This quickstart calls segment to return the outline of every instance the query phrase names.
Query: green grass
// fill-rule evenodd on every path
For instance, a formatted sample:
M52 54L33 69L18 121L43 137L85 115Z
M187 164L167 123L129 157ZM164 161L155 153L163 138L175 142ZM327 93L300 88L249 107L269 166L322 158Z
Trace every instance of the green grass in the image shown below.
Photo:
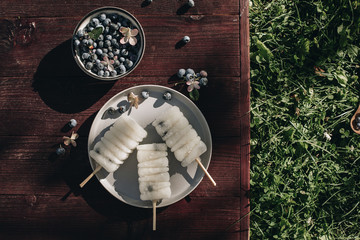
M325 0L321 1L285 0L253 0L250 10L251 68L251 239L360 239L360 136L351 131L349 122L359 103L360 82L358 78L360 70L360 2L348 0Z

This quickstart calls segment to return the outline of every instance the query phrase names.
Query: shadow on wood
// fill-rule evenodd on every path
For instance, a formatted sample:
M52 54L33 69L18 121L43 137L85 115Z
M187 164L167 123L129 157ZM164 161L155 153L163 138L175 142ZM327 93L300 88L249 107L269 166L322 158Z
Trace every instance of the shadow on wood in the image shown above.
M41 61L34 76L32 87L39 95L44 102L51 108L59 112L68 113L75 113L80 112L90 107L109 91L115 82L113 81L99 81L88 76L80 70L73 58L71 50L71 38L50 51Z

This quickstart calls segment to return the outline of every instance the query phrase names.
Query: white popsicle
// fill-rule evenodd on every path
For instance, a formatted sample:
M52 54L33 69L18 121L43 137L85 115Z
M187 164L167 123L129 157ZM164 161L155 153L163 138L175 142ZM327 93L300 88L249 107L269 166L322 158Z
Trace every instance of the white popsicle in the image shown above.
M174 154L176 159L181 162L181 166L185 167L196 161L204 171L211 181L216 186L215 182L209 174L202 164L200 160L200 156L207 151L207 146L201 139L196 131L188 121L177 106L174 106L169 109L160 115L154 120L152 124L155 128L157 132L166 143L171 150ZM174 117L179 119L177 121L173 121Z
M163 199L170 198L171 194L169 170L168 163L167 154L167 147L165 143L157 144L153 144L147 144L137 146L138 153L137 151L138 167L139 181L140 199L144 201L148 200L152 201L153 211L153 230L156 230L156 207L157 201Z
M123 114L117 119L113 125L95 145L93 149L90 152L90 157L99 165L103 168L110 173L116 171L119 167L128 157L131 152L138 146L140 141L147 136L147 132L133 119L129 116ZM91 177L102 168L97 167L92 174L81 183L79 187L83 187Z

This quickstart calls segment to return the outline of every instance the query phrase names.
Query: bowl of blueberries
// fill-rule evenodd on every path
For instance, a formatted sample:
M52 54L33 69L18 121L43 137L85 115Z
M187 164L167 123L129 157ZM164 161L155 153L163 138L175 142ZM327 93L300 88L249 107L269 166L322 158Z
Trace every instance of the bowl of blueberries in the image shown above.
M89 13L79 22L74 31L71 45L74 58L76 62L83 71L90 76L100 80L117 80L127 75L137 67L143 57L145 48L145 35L142 27L137 19L131 14L125 10L115 7L103 7L94 10Z

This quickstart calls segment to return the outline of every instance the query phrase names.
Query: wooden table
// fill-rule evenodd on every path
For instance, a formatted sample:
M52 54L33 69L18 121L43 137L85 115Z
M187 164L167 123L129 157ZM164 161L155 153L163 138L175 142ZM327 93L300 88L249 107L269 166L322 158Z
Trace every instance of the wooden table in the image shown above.
M3 0L0 4L0 53L1 57L0 76L0 239L247 239L249 234L249 150L250 133L249 98L249 40L248 5L246 0L212 1L198 0L195 7L182 12L185 1L154 0L149 6L141 1L128 0L99 2L79 0L75 1ZM217 183L217 188L205 177L196 189L186 198L158 211L157 221L158 230L153 233L151 211L126 205L109 194L94 177L82 190L77 186L91 171L87 153L87 137L94 117L103 104L116 94L126 88L142 84L155 84L173 87L169 80L179 69L189 67L199 71L203 69L209 73L209 86L200 91L200 100L196 103L208 122L213 137L213 152L209 172ZM79 70L71 55L70 40L76 24L89 11L104 6L115 6L128 10L139 20L144 29L147 40L145 54L139 66L129 75L117 81L107 82L92 79ZM70 135L71 131L63 132L63 128L72 117L79 122L73 130L79 133L78 148L67 148L65 156L57 157L53 154L65 135ZM190 36L192 41L181 48L176 48L176 43L186 35Z

